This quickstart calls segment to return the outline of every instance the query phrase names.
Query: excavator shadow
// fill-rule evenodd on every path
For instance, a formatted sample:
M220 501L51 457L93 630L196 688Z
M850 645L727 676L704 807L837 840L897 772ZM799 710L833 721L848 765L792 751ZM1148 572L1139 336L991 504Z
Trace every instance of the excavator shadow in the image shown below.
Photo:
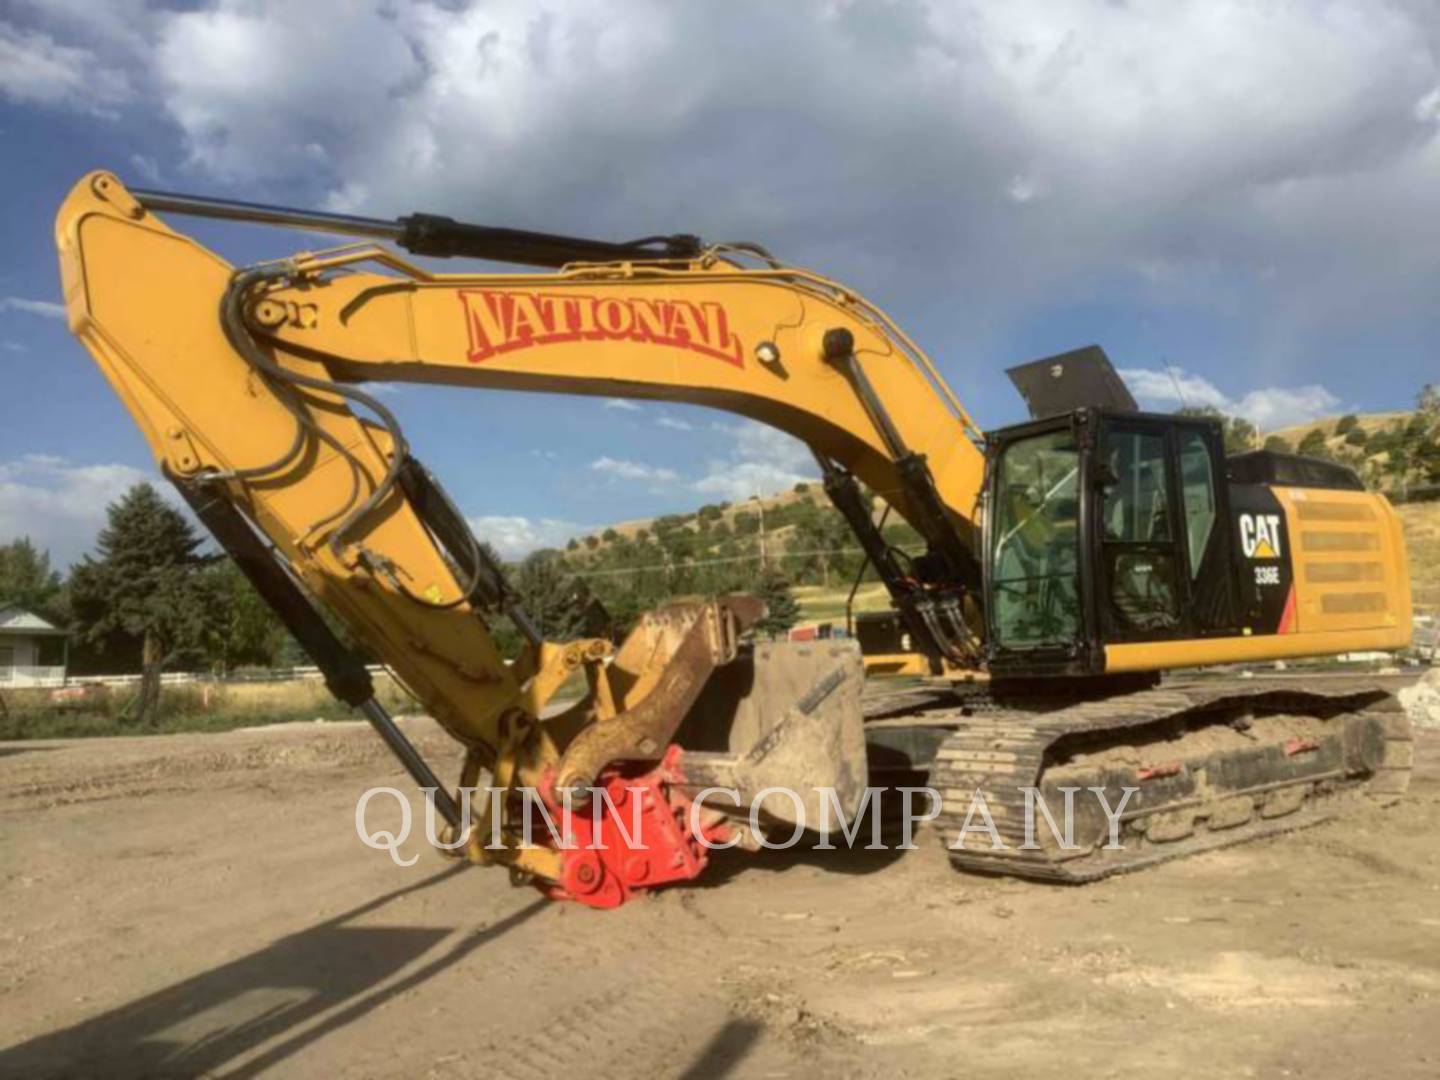
M763 1032L763 1027L755 1021L737 1018L729 1020L710 1040L697 1058L679 1076L679 1080L714 1080L736 1070Z
M447 928L354 926L350 923L407 895L435 886L467 869L463 863L379 897L331 919L281 939L263 949L99 1015L0 1052L0 1076L50 1077L67 1076L147 1077L207 1075L222 1068L228 1077L253 1076L275 1066L310 1044L432 978L540 912L548 903L540 899L494 923L457 939L446 951L411 971L399 974L454 933Z

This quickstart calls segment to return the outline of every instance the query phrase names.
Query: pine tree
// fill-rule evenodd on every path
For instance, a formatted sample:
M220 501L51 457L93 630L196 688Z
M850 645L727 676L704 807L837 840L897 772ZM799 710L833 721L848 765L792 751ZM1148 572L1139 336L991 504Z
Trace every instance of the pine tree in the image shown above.
M788 582L782 575L770 570L761 579L756 594L766 605L766 615L754 626L757 632L773 637L785 635L799 621L800 609Z
M538 632L547 640L562 641L585 635L585 629L592 618L591 605L592 593L582 579L570 574L560 553L549 549L534 552L523 561L512 578L512 585L520 595L522 604Z
M180 512L165 503L150 484L138 484L107 508L107 525L98 536L96 557L86 557L72 574L70 588L75 628L81 638L109 655L139 655L142 675L140 692L131 715L137 723L154 723L159 700L160 676L165 667L188 655L199 655L206 641L215 634L218 607L212 581L202 571L216 559L199 553L202 540Z

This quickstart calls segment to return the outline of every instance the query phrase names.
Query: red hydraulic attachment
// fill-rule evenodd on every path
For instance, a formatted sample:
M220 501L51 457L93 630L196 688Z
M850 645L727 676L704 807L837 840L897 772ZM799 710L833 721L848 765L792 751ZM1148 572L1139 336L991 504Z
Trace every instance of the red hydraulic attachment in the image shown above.
M708 863L708 850L691 828L691 801L678 788L684 782L680 747L671 745L658 767L641 775L629 775L612 765L599 775L591 803L572 807L566 848L562 848L561 880L546 891L552 899L571 899L595 908L615 908L637 894L661 885L696 878ZM719 814L702 810L699 823L702 837L711 843L724 842L730 835ZM549 807L557 822L562 821L562 807L552 802ZM601 801L600 789L608 793L609 803Z

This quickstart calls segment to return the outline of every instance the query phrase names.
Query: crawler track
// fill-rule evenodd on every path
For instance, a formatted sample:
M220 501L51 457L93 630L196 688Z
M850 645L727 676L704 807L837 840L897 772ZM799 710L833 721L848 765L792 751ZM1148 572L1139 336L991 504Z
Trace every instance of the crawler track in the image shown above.
M1333 818L1358 797L1395 802L1407 788L1413 751L1409 722L1399 703L1383 686L1310 680L1236 686L1235 681L1173 685L1084 702L976 701L941 744L929 776L944 800L937 826L955 865L964 870L1062 882L1088 882L1148 865L1315 824ZM1063 847L1039 813L1027 836L1027 788L1037 789L1059 823L1065 788L1076 788L1074 848ZM1104 788L1109 806L1118 807L1125 787L1136 789L1120 816L1119 849L1107 849L1108 827L1094 788ZM977 792L982 795L1003 848L999 848L976 808Z

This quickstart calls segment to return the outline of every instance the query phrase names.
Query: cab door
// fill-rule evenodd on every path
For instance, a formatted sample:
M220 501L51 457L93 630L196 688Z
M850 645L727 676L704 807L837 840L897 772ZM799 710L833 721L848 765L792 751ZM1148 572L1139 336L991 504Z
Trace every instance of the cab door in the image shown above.
M1094 480L1094 548L1098 560L1096 607L1102 640L1109 642L1168 640L1228 631L1233 625L1233 581L1230 573L1224 511L1223 459L1219 431L1214 425L1154 417L1110 417L1100 430L1092 473Z
M1113 421L1104 427L1094 468L1099 589L1096 596L1102 640L1110 643L1175 638L1184 633L1184 570L1169 433L1164 425L1130 421Z
M1187 625L1194 636L1231 635L1239 632L1237 584L1233 568L1228 481L1222 431L1209 425L1177 424L1171 433L1176 455L1176 470L1188 579L1185 586Z

